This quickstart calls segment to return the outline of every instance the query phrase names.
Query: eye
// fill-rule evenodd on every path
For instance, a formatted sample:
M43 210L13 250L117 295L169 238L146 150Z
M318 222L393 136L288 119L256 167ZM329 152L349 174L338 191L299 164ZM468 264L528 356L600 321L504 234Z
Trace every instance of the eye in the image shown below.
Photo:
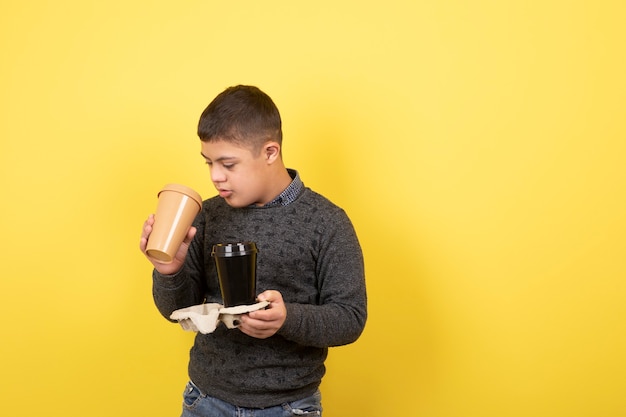
M235 164L233 163L225 163L224 162L223 167L229 170L232 170L234 168Z

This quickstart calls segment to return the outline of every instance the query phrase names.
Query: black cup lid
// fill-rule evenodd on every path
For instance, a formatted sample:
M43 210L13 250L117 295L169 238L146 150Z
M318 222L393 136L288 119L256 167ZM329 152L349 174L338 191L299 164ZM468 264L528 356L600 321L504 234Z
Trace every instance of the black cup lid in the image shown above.
M255 242L237 242L233 243L222 243L214 245L212 249L212 256L225 257L246 255L257 252L257 248Z

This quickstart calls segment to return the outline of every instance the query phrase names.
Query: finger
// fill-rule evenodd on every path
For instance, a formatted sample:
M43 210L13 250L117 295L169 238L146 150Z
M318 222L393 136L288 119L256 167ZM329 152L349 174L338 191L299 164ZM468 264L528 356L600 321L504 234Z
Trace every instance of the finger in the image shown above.
M154 224L154 214L150 214L148 218L145 220L144 225L144 229L147 225L148 226L152 227Z
M275 290L267 290L257 296L259 301L267 301L271 303L278 303L283 301L281 293Z
M280 312L276 309L266 308L268 309L257 310L246 314L252 319L264 321L269 321L276 320L280 317Z
M143 225L142 232L140 240L140 244L139 246L141 251L145 253L146 248L149 237L152 232L154 223L154 214L150 214L148 218L145 221Z
M151 214L148 219L144 222L142 230L142 237L148 237L152 231L153 223L154 225L154 216L155 215Z
M271 302L272 300L271 292L269 289L258 295L257 298L260 301L266 301Z
M197 232L197 228L192 226L191 226L187 233L186 238L185 236L184 242L187 244L191 243Z
M248 319L247 321L241 317L240 324L239 328L247 334L256 336L264 334L273 334L277 330L277 326L272 324L272 322L266 322Z

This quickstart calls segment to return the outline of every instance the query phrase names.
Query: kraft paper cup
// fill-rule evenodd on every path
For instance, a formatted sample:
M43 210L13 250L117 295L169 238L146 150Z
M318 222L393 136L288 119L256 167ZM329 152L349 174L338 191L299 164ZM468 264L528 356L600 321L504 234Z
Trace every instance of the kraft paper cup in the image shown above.
M162 263L171 263L195 218L202 206L201 196L191 188L178 184L167 184L158 194L158 202L153 229L149 237L146 249L147 255Z

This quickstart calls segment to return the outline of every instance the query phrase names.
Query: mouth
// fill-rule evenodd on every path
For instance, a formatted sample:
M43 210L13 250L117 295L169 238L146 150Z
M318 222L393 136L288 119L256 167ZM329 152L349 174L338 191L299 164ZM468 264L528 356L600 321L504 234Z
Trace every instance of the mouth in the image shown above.
M223 198L227 198L231 196L232 195L232 191L231 190L219 189L218 190L219 196Z

